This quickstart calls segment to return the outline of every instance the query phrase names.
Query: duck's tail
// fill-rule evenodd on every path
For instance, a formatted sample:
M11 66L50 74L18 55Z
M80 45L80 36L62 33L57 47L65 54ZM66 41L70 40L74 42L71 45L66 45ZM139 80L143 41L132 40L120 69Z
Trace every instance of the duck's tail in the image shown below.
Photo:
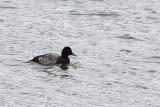
M35 58L31 59L31 61L36 62L40 61L38 59L38 57L33 57Z

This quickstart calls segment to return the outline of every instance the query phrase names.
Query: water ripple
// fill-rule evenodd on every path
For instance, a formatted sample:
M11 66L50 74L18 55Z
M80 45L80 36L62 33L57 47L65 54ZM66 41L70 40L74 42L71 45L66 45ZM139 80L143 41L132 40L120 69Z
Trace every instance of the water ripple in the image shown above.
M0 6L1 9L16 9L18 7L8 6Z
M98 16L107 17L112 16L116 17L121 16L115 13L71 13L68 15L75 15L79 16L77 15L88 16Z
M129 53L133 51L125 49L124 49L122 49L119 51Z
M156 73L158 71L153 70L149 70L146 72L151 73Z
M160 56L153 56L149 58L160 59Z
M138 39L135 37L130 36L129 34L126 34L122 36L117 36L116 38L127 40L135 40L136 42L136 40L140 41L140 39Z

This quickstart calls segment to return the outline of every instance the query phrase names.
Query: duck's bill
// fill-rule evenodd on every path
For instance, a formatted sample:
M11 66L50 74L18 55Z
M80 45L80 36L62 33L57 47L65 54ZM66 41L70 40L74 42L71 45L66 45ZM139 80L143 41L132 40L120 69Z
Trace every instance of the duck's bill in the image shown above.
M71 55L76 56L73 52Z

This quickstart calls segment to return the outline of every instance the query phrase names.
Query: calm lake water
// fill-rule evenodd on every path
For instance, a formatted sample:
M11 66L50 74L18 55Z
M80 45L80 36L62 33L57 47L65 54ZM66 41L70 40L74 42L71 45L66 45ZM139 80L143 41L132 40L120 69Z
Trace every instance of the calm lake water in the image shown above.
M0 3L0 103L1 107L160 107L160 7L160 0L1 0ZM77 57L70 56L71 63L68 65L48 66L44 66L34 63L29 62L34 56L49 53L56 53L60 54L62 49L65 46L70 46Z

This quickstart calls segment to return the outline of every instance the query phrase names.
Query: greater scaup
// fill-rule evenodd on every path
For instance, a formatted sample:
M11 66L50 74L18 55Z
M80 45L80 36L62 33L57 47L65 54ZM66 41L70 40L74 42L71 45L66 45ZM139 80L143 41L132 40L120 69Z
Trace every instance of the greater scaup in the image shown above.
M64 47L61 53L61 56L56 54L52 53L41 55L34 57L31 61L39 63L44 65L57 64L65 64L70 62L70 59L67 57L70 55L74 55L75 56L75 54L73 54L73 53L70 47L66 46L67 47Z

